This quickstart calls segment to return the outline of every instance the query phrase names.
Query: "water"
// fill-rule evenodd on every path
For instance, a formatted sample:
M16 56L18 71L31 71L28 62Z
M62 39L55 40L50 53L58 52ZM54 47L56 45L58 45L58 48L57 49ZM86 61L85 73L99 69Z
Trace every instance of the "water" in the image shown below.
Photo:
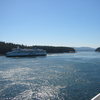
M94 96L100 92L100 53L92 52L77 52L79 53L65 54L67 53L61 54L53 54L49 55L46 57L26 58L9 58L2 56L0 56L0 100L89 100Z

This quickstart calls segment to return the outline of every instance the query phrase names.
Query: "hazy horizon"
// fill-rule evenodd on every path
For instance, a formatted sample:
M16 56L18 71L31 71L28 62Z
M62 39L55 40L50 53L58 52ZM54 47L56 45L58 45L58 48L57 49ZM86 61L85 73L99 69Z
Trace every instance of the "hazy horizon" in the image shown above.
M100 1L98 0L81 0L83 1L77 0L29 0L0 0L0 41L2 41L20 44L29 45L43 45L58 46L77 47L91 47L96 48L100 46L99 38L100 36L100 10L99 12L100 7L100 5L99 7Z
M38 45L40 44L34 45L36 44L30 45L18 43L8 42L4 41L0 41L1 42L10 43L22 45L29 46L48 46L61 47L70 47L72 46L68 46L58 45ZM86 48L95 49L99 47L95 47L85 46L75 46L71 48Z

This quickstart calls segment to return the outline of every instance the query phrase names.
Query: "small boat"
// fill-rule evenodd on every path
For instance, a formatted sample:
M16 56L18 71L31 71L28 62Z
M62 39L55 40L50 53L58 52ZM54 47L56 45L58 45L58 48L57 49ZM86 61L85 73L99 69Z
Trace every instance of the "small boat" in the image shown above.
M18 46L17 48L12 50L11 52L7 52L6 55L8 57L22 57L35 56L46 56L47 54L47 52L45 50L41 49L34 48L32 49L20 49Z

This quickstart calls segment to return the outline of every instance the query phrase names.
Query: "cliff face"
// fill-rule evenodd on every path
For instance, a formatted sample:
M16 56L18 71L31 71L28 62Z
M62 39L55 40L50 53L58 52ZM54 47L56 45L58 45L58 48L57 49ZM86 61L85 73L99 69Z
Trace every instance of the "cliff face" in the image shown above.
M94 51L99 52L100 52L100 47L99 47Z
M74 53L75 51L75 49L71 47L62 47L48 46L28 46L17 44L10 43L0 42L0 54L4 54L10 51L14 48L17 48L18 45L20 48L27 48L28 49L37 48L46 50L47 53Z

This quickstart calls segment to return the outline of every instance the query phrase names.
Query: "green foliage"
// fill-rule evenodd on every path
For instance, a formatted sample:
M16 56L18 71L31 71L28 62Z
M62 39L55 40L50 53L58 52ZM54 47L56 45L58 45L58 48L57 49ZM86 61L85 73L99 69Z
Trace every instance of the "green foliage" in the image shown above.
M40 49L43 49L47 51L47 53L61 53L68 52L66 53L75 52L74 48L68 47L60 47L48 46L33 46Z
M100 47L99 47L94 51L100 52Z
M17 48L19 46L21 48L28 48L26 49L30 48L28 49L36 48L43 49L47 51L47 53L61 53L68 52L66 53L75 52L74 48L68 47L61 47L47 46L28 46L16 44L10 43L0 42L0 54L5 54L10 51L14 48Z

